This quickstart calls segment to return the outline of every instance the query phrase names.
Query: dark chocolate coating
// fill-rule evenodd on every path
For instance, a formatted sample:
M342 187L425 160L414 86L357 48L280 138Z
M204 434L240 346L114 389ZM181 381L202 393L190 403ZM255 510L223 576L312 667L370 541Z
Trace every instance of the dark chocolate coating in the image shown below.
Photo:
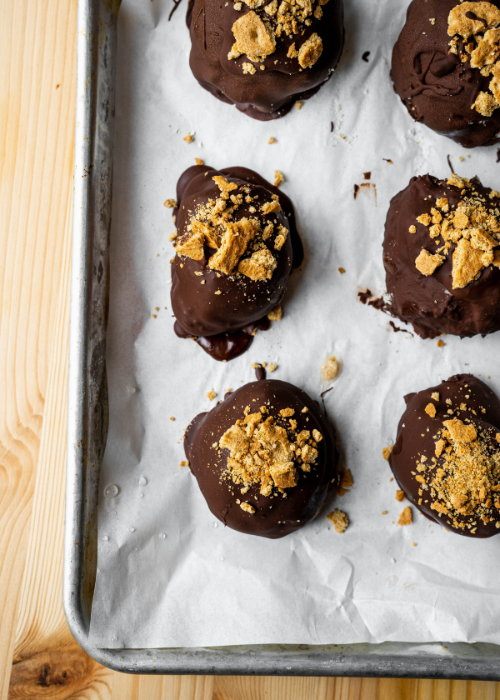
M449 53L448 17L451 10L459 4L460 0L413 0L409 5L406 22L393 49L391 76L395 90L414 119L468 148L492 144L498 140L496 134L500 129L500 110L496 110L491 117L484 117L472 107L480 91L487 92L491 77L482 76L480 70L471 68L469 60L462 64L456 55ZM490 0L495 6L500 7L498 0ZM435 24L431 24L430 18L435 18Z
M449 515L440 515L430 507L430 497L424 495L422 504L418 505L420 484L415 480L415 466L421 455L427 456L429 460L435 453L435 437L439 429L443 427L443 421L450 418L446 411L450 408L445 399L451 399L454 407L463 402L467 404L467 410L460 413L460 420L465 421L469 419L482 427L491 427L500 432L500 401L491 389L479 379L469 374L455 375L437 386L404 397L407 407L399 422L396 442L389 460L390 466L398 483L409 501L430 519L461 535L481 538L490 537L500 532L493 521L484 524L480 518L459 518L463 522L477 522L477 530L474 535L468 530L454 527ZM428 403L433 403L437 411L435 419L424 413ZM436 401L431 398L433 392L439 392L440 400ZM498 511L496 520L500 520ZM500 450L500 443L495 446Z
M392 297L388 309L394 316L413 325L415 332L423 338L434 338L442 333L468 337L479 334L484 336L500 329L500 269L491 265L482 271L479 278L461 289L452 289L452 254L455 244L443 264L429 277L422 275L415 266L415 261L423 247L433 254L443 243L442 236L431 240L428 228L415 220L420 214L429 213L436 203L436 198L447 197L451 208L455 208L461 199L461 190L429 175L412 178L408 186L392 199L386 221L383 249L387 291ZM474 179L474 186L478 194L486 197L489 207L500 207L500 199L489 199L490 188L483 187L478 180ZM414 224L418 230L415 234L409 234L409 227Z
M223 174L230 182L251 186L251 196L260 198L255 203L257 212L249 213L249 204L243 203L233 215L239 219L249 216L259 219L264 225L272 221L284 226L290 233L280 251L273 249L273 236L265 243L276 259L278 264L270 280L253 280L242 275L228 276L208 268L209 256L214 252L207 249L205 257L199 261L177 255L172 262L171 271L172 278L171 299L173 312L176 318L175 331L181 337L199 337L199 344L217 360L233 359L247 348L252 339L255 329L268 327L266 316L282 298L292 266L297 266L303 260L302 247L296 231L294 209L289 198L254 172L245 168L228 168L217 171L207 166L193 166L184 172L177 184L177 195L178 209L174 210L179 237L183 235L196 206L218 196L220 192L212 177ZM262 214L259 209L260 203L270 200L270 194L277 194L282 208L280 212L267 215ZM221 295L215 294L220 289Z
M337 484L337 455L334 429L317 405L305 392L289 383L277 380L262 380L247 384L233 393L227 394L224 400L211 410L196 417L187 430L185 441L185 452L192 471L212 513L227 526L241 532L275 539L287 535L302 527L317 515L331 489ZM304 473L299 469L300 474L297 486L286 489L286 499L281 495L266 497L260 494L259 486L252 486L244 496L240 493L241 486L221 477L226 470L228 450L221 450L222 456L212 447L237 420L244 417L244 408L249 405L253 413L270 400L269 414L279 418L279 411L286 408L294 408L299 430L319 430L324 438L318 445L318 458L309 473ZM246 501L255 507L256 513L248 514L236 502L237 498ZM306 413L301 412L304 407L310 410Z
M237 109L256 119L265 121L281 117L288 113L296 101L307 99L317 92L334 70L341 56L344 40L343 13L343 0L330 0L322 7L323 16L319 21L311 16L311 26L305 28L305 33L288 37L284 35L278 40L277 49L260 64L256 64L257 72L253 75L242 74L242 63L250 59L245 55L231 61L227 57L235 40L231 29L234 22L251 9L244 5L241 12L235 11L233 0L191 0L188 10L187 21L192 42L190 58L190 67L199 84L223 102L236 105ZM288 47L299 39L301 45L316 31L323 40L323 52L318 61L311 68L301 69L296 59L287 58ZM260 65L265 65L265 71L260 71Z

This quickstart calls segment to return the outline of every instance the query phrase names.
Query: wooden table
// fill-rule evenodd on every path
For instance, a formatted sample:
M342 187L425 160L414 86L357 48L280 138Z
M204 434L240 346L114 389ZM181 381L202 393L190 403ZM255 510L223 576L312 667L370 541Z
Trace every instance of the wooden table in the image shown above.
M69 288L75 73L76 0L0 0L0 483L0 700L21 698L152 700L400 700L500 700L500 684L469 682L313 678L163 677L129 676L109 671L89 658L72 639L64 619L61 594L64 504Z

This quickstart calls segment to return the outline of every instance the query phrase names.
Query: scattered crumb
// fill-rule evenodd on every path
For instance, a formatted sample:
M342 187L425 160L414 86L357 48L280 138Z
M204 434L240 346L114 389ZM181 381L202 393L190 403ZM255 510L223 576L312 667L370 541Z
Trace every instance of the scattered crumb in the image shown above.
M413 547L416 547L417 545L414 541L412 544Z
M267 368L269 372L273 373L277 368L278 366L275 364L271 364L273 363L269 364L268 368ZM499 436L500 438L500 433Z
M268 141L268 144L273 144L277 142L277 141L274 137L270 137Z
M195 158L195 161L197 165L202 166L204 165L204 161L203 160L199 158Z
M343 267L339 267L338 270L340 274L344 274L346 271Z
M436 19L434 18L430 18L430 20L429 20L432 25L435 25Z
M188 132L187 136L185 136L183 140L188 144L193 142L194 140L194 136L189 132Z
M301 110L302 107L304 103L302 102L304 101L297 101L295 104L297 110Z
M206 395L207 398L211 401L215 398L217 397L217 393L213 390L215 389L211 389Z
M169 240L170 242L174 241L177 237L177 232L174 232L169 235Z
M171 422L172 421L175 421L176 420L175 417L170 417Z
M382 511L382 513L380 514L385 515L389 512L385 510L386 511Z
M327 516L328 521L333 525L337 533L341 534L345 532L349 524L349 520L347 515L343 512L336 508L333 512L329 513Z
M353 479L352 474L350 469L346 469L342 474L341 477L340 486L345 489L346 489L350 488L353 484Z
M253 506L246 502L241 502L240 505L241 509L248 513L253 514L255 513L255 509Z
M164 206L167 208L175 208L178 206L176 201L172 198L168 198L164 203Z
M267 318L272 321L280 321L283 315L283 310L280 302L267 314Z
M274 175L275 180L274 181L274 186L279 187L281 183L285 182L285 178L282 172L278 170L275 170Z
M435 404L429 403L425 408L425 413L431 417L432 418L434 418L436 415L436 409L434 405Z
M431 398L435 401L439 401L440 400L440 396L439 392L434 392L431 394Z
M405 526L413 523L412 515L412 512L409 506L407 506L402 512L399 517L398 521L398 525L403 526Z
M157 317L157 315L156 314L152 314L152 318L156 319Z
M182 467L190 466L190 465L189 461L181 461L180 464L181 468Z
M387 461L389 461L394 445L388 445L390 446L384 448L382 451L383 458Z
M322 366L321 371L321 376L325 381L330 382L334 380L338 376L339 372L339 364L335 357L331 355L325 362Z
M444 347L446 345L440 338L437 342L437 346L440 347Z
M397 501L402 502L405 498L405 494L403 490L397 490L396 493L395 497Z

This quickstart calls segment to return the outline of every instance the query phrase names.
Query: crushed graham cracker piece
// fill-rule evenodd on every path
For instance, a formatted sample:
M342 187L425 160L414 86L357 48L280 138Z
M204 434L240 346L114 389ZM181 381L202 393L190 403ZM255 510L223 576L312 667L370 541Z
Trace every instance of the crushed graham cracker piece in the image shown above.
M201 159L197 157L194 158L196 165L202 166L204 165L204 161Z
M410 525L413 521L411 508L408 505L401 513L398 520L398 525L403 526Z
M267 368L270 373L272 373L276 370L278 366L276 364L270 363Z
M463 178L454 173L448 178L447 183L448 185L457 187L461 189L471 189L472 185L470 180L466 178Z
M276 38L274 33L267 21L262 19L253 9L233 23L232 28L232 32L235 38L235 44L232 49L241 54L246 54L250 60L256 61L272 54L276 48Z
M343 512L336 508L335 510L328 514L327 517L328 521L334 526L336 533L343 534L346 530L349 524L349 519L346 513Z
M288 408L280 410L280 415L283 417L290 417L294 415L295 413L294 409L290 408Z
M425 408L425 410L426 414L433 418L436 416L436 408L433 403L429 403Z
M297 101L295 104L296 109L300 111L302 109L304 102L302 101Z
M287 57L290 58L294 58L298 57L298 52L295 47L295 43L292 43L289 47L287 53Z
M417 217L417 221L422 224L426 226L430 225L432 220L430 215L428 214L424 214Z
M383 458L387 461L389 461L394 445L390 445L386 447L382 450L382 452Z
M484 267L485 255L483 251L475 249L469 240L461 237L453 253L452 259L453 263L452 270L452 289L463 288L469 284L477 278Z
M172 198L168 198L164 203L164 206L167 208L176 208L178 205L176 201Z
M190 462L188 461L180 461L180 466L183 467L187 466L188 467L190 466Z
M273 271L277 268L277 261L266 247L253 253L251 257L242 260L238 266L238 272L248 277L253 280L271 279Z
M194 140L194 135L191 134L191 132L188 132L187 136L185 136L183 140L188 144L193 142Z
M463 423L460 419L453 419L452 420L444 421L444 424L448 429L452 439L461 443L467 443L474 442L477 438L477 431L473 425Z
M431 394L431 398L435 401L439 401L440 400L440 396L439 392L434 392Z
M398 489L396 492L395 497L396 500L400 502L404 501L405 497L405 492L402 490Z
M448 36L460 35L463 39L468 39L477 34L484 32L485 28L488 29L494 28L500 24L500 9L489 2L479 1L481 2L463 2L454 7L451 11L448 20Z
M298 59L299 65L303 68L310 68L318 61L323 51L323 44L322 40L317 33L313 33L301 46L298 52Z
M440 348L445 346L446 345L443 340L439 339L437 342L437 346L440 347Z
M411 225L409 228L409 232L412 234L416 233L417 231L416 227L415 225Z
M480 114L485 117L491 117L496 109L500 106L495 96L491 94L481 91L472 105L472 108L476 110Z
M431 254L427 249L423 249L415 261L415 265L418 271L425 276L431 276L439 266L442 265L445 260L444 256L437 254Z
M254 514L255 512L255 508L250 504L246 502L241 502L240 505L241 509L250 514Z
M279 321L281 320L283 315L283 311L281 303L278 303L269 313L268 311L267 317L269 320L275 322L275 321Z
M215 398L217 397L217 393L213 390L215 389L211 389L206 395L207 398L211 401Z
M337 377L339 373L340 367L339 363L335 357L336 356L330 356L323 364L321 368L321 375L322 379L328 382L333 381Z
M243 62L242 64L242 68L243 74L248 75L252 75L256 73L256 69L251 62Z
M281 206L279 201L279 197L276 195L272 195L272 201L266 202L261 205L260 210L263 214L267 215L272 213L276 213L281 211Z
M273 144L277 142L276 138L272 137L270 137L268 141L268 144Z
M279 187L281 183L285 182L285 178L282 172L278 170L275 170L274 175L274 186Z
M348 489L354 484L352 474L350 469L346 469L342 474L341 476L340 483L340 487L344 489Z
M177 239L178 235L177 232L172 232L168 237L169 241L172 242Z

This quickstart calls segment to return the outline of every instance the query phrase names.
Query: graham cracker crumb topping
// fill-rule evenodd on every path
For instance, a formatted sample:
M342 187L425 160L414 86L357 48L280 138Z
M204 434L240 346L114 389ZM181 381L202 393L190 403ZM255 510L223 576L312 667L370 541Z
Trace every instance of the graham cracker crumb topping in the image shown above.
M252 10L233 22L232 31L236 41L228 55L229 60L236 59L245 53L251 62L260 62L276 51L278 41L281 37L296 38L288 47L287 59L297 59L301 69L312 67L320 57L323 49L322 38L315 32L299 46L300 38L308 27L322 19L323 13L321 6L326 4L327 0L289 0L274 0L263 7L265 0L244 0L245 4ZM232 4L237 11L242 11L242 2L238 0ZM250 73L247 63L242 65L243 73Z
M461 190L461 199L455 209L451 209L447 198L437 198L436 207L431 210L432 215L424 214L417 217L417 222L429 228L429 235L439 246L434 254L423 248L415 261L416 268L425 276L433 275L435 270L444 263L452 249L452 289L460 289L478 279L484 269L490 265L500 266L500 250L493 250L500 245L500 211L493 203L491 193L487 199L479 194L471 181L453 174L446 183Z
M264 414L269 410L251 413L248 406L244 413L244 418L237 420L224 434L219 442L219 448L230 450L230 456L227 460L227 473L233 483L245 486L259 485L261 495L270 496L275 488L283 494L285 489L295 487L299 481L299 472L310 472L318 457L317 442L311 438L311 433L307 430L297 431L297 421L284 421L295 412L292 408L280 410L280 414L276 419L271 415L264 419Z
M275 226L270 222L263 227L259 219L245 216L237 220L235 214L239 207L243 205L243 194L238 192L239 186L222 176L212 177L220 191L220 197L199 205L191 217L186 233L176 239L175 249L179 255L188 257L199 262L205 257L207 248L213 251L208 261L208 267L212 270L228 275L242 275L254 280L269 280L277 266L277 260L264 243L272 234ZM281 209L277 195L272 195L270 200L262 202L260 206L261 213L265 215L279 212ZM278 229L279 233L274 244L274 250L280 250L285 242L288 230L279 224ZM256 199L247 194L245 203L252 202ZM255 212L253 204L248 210ZM245 185L244 190L249 191Z
M462 63L469 61L472 69L479 69L484 77L491 75L492 79L489 85L490 92L480 92L471 108L483 116L490 117L500 105L500 64L498 60L500 56L500 29L496 28L500 25L500 10L491 2L463 2L452 9L448 19L448 35L452 37L450 44L450 52L459 56Z
M396 493L395 497L397 501L401 502L404 501L405 497L405 494L403 490L397 490Z
M442 422L442 426L435 436L435 452L427 458L423 454L416 464L418 475L415 476L430 501L430 508L441 516L446 515L454 528L466 529L474 533L479 519L485 524L499 520L500 500L496 493L500 491L500 448L496 439L496 430L486 425L454 417ZM452 414L466 410L467 406L460 398L456 405L446 400L450 407L447 412Z
M349 524L349 520L347 514L335 508L335 510L327 515L328 521L334 526L336 533L343 534L346 530Z

